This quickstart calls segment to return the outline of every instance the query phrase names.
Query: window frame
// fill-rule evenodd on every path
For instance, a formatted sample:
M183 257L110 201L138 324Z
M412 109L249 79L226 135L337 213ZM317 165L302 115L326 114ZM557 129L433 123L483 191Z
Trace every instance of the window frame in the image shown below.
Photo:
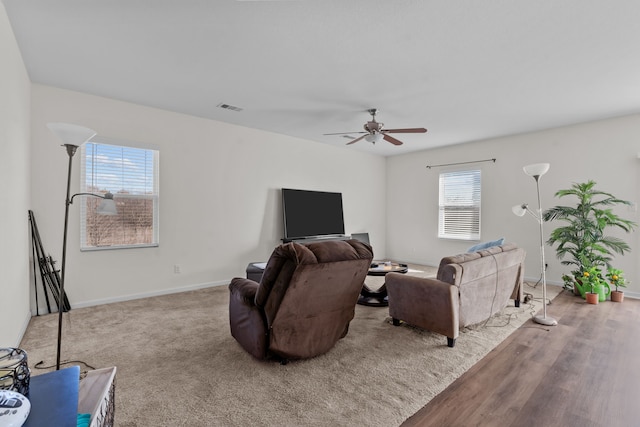
M80 179L80 192L102 194L106 191L110 191L114 196L116 206L125 199L145 199L153 201L152 226L152 241L148 243L119 244L100 246L92 246L87 244L87 203L86 199L101 200L90 196L83 197L80 204L80 251L87 251L111 250L154 247L159 247L159 208L160 202L159 179L159 163L160 152L158 146L152 144L148 144L126 140L108 138L100 136L96 136L80 147L81 168ZM152 151L152 164L153 168L152 175L153 180L151 194L122 194L118 188L105 188L95 192L95 184L90 189L87 180L87 149L89 144L93 144L147 150Z
M439 174L439 180L438 225L438 238L442 239L446 239L470 241L479 241L481 238L481 212L482 174L481 169L466 169L462 170L448 171ZM449 229L451 228L447 222L447 208L451 211L456 210L464 215L471 215L469 219L451 217L450 222L459 221L463 227L456 232L451 232ZM463 198L465 203L447 203L445 199L447 198L447 187L452 191L457 191L459 197ZM451 181L459 181L457 187L455 182ZM464 210L471 211L465 214ZM464 187L472 187L465 189Z

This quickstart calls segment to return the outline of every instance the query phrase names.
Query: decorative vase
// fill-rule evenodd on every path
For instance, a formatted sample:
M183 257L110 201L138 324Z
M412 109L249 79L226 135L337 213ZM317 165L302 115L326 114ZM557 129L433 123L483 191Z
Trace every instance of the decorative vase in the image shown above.
M598 304L599 300L599 295L596 293L586 293L585 296L586 302L590 304Z
M619 291L613 290L612 292L611 290L610 297L611 301L616 302L623 302L624 296L624 295L623 291Z
M29 391L30 377L30 370L28 367L28 360L26 351L18 348L0 348L0 390L11 390L19 393L23 395L28 395ZM0 426L4 426L1 421Z

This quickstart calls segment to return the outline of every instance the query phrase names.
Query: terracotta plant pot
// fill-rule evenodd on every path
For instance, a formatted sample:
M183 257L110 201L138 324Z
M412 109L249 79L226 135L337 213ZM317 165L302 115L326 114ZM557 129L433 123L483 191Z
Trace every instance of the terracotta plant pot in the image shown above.
M613 290L615 291L611 291L610 296L611 301L616 302L623 302L624 296L624 295L623 291L617 291Z
M592 304L598 304L599 296L597 293L586 293L585 295L586 301L587 303Z

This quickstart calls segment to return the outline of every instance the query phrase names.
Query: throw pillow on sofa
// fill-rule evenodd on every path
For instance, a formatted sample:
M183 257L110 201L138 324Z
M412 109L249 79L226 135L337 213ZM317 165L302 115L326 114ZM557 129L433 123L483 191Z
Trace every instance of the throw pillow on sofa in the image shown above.
M485 242L477 244L469 248L468 247L467 253L475 252L481 250L489 248L495 246L499 246L503 244L505 239L504 238L500 238L500 239Z

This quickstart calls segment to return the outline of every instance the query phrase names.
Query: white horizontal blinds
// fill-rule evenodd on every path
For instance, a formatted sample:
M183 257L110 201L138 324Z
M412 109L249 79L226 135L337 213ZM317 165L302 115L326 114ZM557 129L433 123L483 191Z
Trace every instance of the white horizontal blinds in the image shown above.
M97 215L96 210L102 199L89 196L83 200L81 212L81 248L86 249L140 246L155 246L158 242L158 199L159 195L158 182L158 151L127 146L96 143L88 143L83 146L83 156L82 191L99 194L110 192L114 194L118 215Z
M469 170L465 171L449 172L440 174L439 185L439 222L438 237L443 238L470 240L480 240L480 213L481 191L481 170Z

